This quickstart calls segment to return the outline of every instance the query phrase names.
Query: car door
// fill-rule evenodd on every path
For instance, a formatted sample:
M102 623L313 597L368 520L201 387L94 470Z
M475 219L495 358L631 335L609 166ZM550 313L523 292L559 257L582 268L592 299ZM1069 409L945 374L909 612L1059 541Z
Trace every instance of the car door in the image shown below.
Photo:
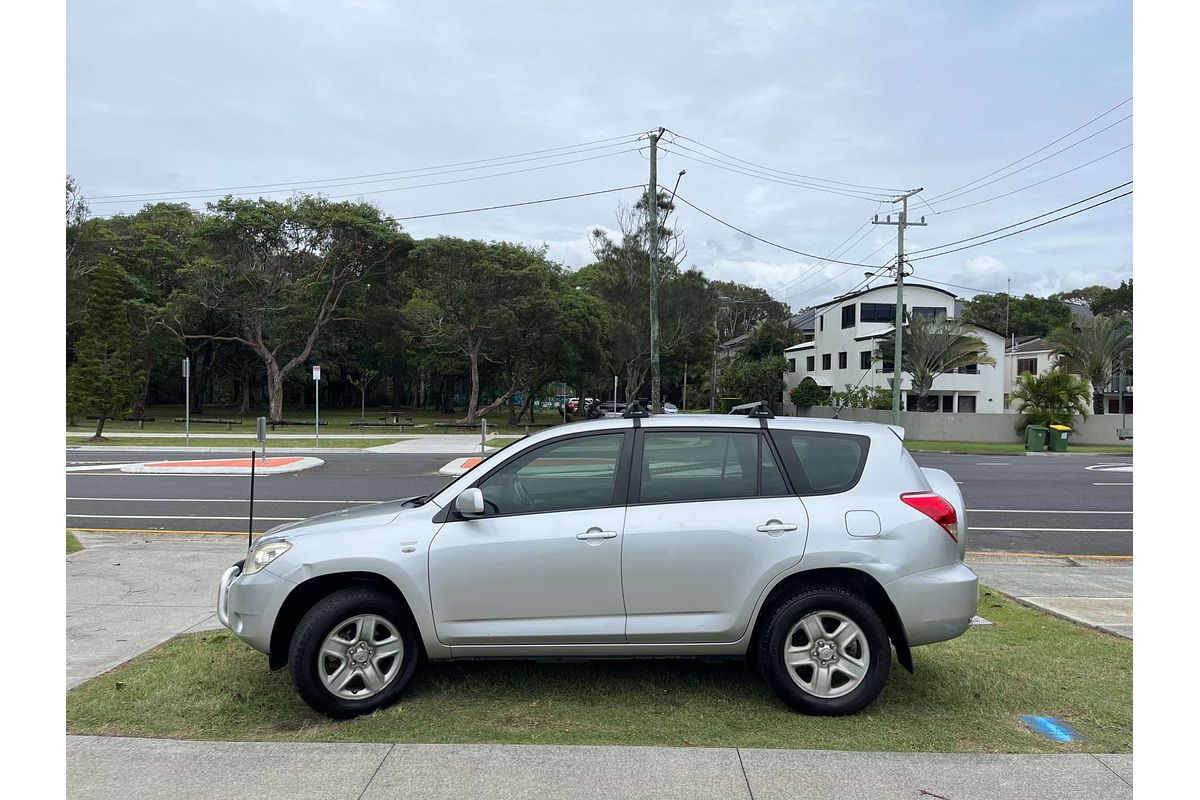
M793 492L771 442L758 430L698 428L694 429L641 429L635 447L622 554L622 579L627 616L626 633L629 642L732 642L744 635L756 599L770 578L802 559L809 523L804 504Z
M632 432L610 431L558 439L515 457L475 483L484 495L485 514L469 518L451 514L431 543L429 560L431 598L439 640L451 645L486 644L603 643L624 641L624 607L621 589L620 561L628 467L632 446Z

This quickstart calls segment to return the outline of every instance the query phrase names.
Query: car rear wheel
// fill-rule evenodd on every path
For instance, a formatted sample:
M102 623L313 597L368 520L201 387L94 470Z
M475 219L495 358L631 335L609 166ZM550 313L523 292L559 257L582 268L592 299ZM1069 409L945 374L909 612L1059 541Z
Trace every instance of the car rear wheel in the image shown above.
M418 662L419 650L416 633L406 609L395 597L374 589L346 589L334 593L315 604L301 620L292 638L290 660L293 681L300 696L313 709L328 716L343 719L365 714L393 703L411 683Z
M885 627L879 616L863 598L837 587L823 587L806 590L795 595L775 609L767 623L760 643L759 664L765 678L780 697L798 711L813 715L836 716L856 713L871 703L881 692L890 670L891 650Z

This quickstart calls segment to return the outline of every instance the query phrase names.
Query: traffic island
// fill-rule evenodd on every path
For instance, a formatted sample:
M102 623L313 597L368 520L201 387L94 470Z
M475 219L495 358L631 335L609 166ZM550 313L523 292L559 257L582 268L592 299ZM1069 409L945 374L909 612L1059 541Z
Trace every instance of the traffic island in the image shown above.
M571 663L494 662L431 663L397 705L356 720L337 722L313 713L296 697L287 670L269 672L266 658L227 633L210 631L178 637L71 691L67 698L67 733L199 740L260 741L648 745L921 752L1028 753L1122 753L1132 747L1132 643L1031 610L986 588L980 594L979 614L994 624L975 626L956 640L914 649L915 675L895 666L881 697L861 714L839 718L806 717L790 711L742 661L650 660ZM1085 738L1065 741L1038 735L1022 720L1031 716L1063 721Z
M148 462L121 466L120 471L129 473L250 475L252 468L256 475L268 475L295 472L313 468L324 464L323 459L303 456L264 456L254 459L253 466L250 458L216 459Z

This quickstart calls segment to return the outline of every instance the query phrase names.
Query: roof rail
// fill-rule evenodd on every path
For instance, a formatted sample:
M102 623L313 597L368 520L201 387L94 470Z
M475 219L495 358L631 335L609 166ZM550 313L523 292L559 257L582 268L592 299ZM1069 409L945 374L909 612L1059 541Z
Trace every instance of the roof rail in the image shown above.
M628 405L622 415L624 419L635 418L644 418L650 416L650 413L639 401L635 400Z
M754 418L773 419L774 415L770 408L768 403L764 400L741 404L733 407L729 413L732 415L740 415Z

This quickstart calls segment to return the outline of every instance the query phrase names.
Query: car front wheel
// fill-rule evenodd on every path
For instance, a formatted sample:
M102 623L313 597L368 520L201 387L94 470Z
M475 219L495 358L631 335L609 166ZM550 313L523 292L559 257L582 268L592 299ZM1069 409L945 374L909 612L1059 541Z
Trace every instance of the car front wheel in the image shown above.
M414 628L406 610L399 601L385 593L372 589L346 589L331 594L312 607L297 626L291 642L290 663L294 684L302 699L315 710L328 716L343 719L365 714L394 703L412 681L418 661L419 649Z
M777 608L768 621L761 640L759 662L766 679L779 696L796 710L812 715L837 716L856 713L866 707L880 694L887 679L891 661L890 645L883 622L869 604L859 596L836 587L810 589L796 594Z

